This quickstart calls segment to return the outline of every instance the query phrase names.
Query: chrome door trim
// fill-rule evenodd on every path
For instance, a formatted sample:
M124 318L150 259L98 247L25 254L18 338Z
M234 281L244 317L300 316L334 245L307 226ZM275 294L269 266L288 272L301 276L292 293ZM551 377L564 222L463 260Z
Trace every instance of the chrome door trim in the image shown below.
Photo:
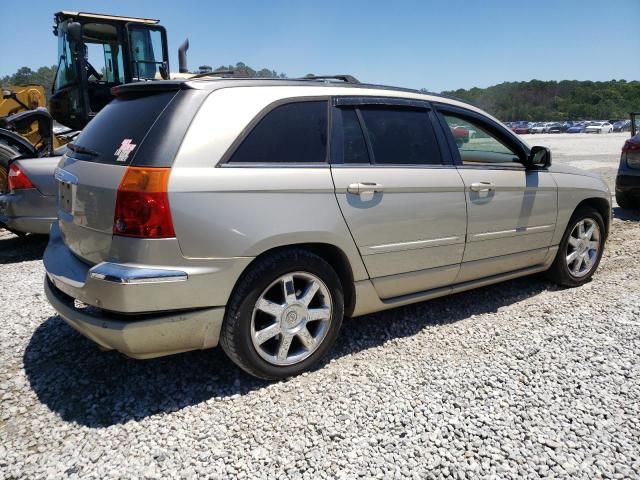
M369 255L387 253L392 252L417 249L440 246L464 243L464 237L458 236L457 236L420 240L387 244L364 246L360 248L361 254L364 255Z
M545 232L554 230L556 225L540 225L542 226L524 227L520 227L513 229L499 231L478 233L470 236L469 241L481 241L485 240L509 237L521 235Z

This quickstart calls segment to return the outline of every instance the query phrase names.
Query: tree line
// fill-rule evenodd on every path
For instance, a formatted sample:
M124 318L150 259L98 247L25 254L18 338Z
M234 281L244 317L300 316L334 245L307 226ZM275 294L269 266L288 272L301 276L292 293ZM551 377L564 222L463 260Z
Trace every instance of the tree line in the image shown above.
M630 111L640 112L640 81L611 80L602 82L569 80L557 81L548 81L532 80L524 82L506 82L486 88L461 89L441 92L447 95L459 98L487 111L502 121L526 120L531 121L551 121L597 119L627 119Z
M50 67L44 66L39 68L35 71L28 67L21 67L13 74L0 77L0 85L23 85L32 84L43 85L46 95L49 97L54 80L57 66L53 65Z
M524 120L531 121L542 121L627 118L629 111L640 112L640 81L611 80L602 82L569 80L557 81L532 80L524 82L506 82L486 88L461 89L441 92L447 95L459 98L487 111L501 120L506 121ZM44 66L34 71L28 67L21 67L16 73L0 78L0 85L13 85L38 84L43 86L48 96L55 77L56 65L50 67ZM208 65L202 65L194 73L215 72L234 72L225 74L234 77L269 78L287 78L286 74L266 68L256 70L241 61L233 65L222 65L214 69Z
M20 68L13 74L0 77L0 86L16 85L37 84L43 86L47 97L51 95L51 89L54 81L57 65L49 67L44 66L39 68L35 71L26 66ZM234 65L222 65L214 69L211 66L205 65L200 66L198 70L191 73L220 72L234 71L228 76L238 77L263 78L267 77L272 78L286 78L286 75L275 70L264 68L256 70L247 65L242 62L239 62Z

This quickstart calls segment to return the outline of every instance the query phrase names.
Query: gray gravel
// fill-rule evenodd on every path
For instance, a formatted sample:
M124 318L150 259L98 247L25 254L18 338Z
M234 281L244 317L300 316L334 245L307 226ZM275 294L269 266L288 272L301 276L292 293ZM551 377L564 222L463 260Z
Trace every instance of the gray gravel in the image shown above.
M560 289L538 277L522 279L446 298L346 322L334 354L317 370L285 382L267 384L247 376L232 365L218 349L147 361L133 361L113 352L103 353L57 318L42 293L43 270L40 257L45 241L36 237L18 239L0 231L0 303L3 313L0 334L0 478L208 477L315 478L395 477L442 478L538 478L543 477L640 478L640 265L640 216L617 218L600 268L593 281L578 289Z

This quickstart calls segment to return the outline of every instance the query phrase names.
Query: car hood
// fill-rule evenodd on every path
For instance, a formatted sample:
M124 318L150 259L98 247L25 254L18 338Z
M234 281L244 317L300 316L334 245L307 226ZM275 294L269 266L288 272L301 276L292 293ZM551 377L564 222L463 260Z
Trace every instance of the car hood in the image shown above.
M570 174L575 175L586 176L600 179L602 178L599 174L578 168L565 165L551 165L548 169L549 172L554 173Z

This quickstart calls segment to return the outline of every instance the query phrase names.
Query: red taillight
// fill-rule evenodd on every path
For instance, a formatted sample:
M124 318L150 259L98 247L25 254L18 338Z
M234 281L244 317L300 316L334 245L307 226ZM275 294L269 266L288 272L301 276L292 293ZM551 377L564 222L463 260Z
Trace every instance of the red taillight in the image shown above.
M166 168L128 167L118 189L114 219L113 233L117 235L146 238L166 238L175 237L167 192L168 181L171 170Z
M30 180L23 171L20 170L18 166L15 163L10 166L8 176L8 187L11 192L11 190L26 189L35 188Z
M623 152L640 152L640 143L635 142L630 140L627 140L623 146L622 151Z

